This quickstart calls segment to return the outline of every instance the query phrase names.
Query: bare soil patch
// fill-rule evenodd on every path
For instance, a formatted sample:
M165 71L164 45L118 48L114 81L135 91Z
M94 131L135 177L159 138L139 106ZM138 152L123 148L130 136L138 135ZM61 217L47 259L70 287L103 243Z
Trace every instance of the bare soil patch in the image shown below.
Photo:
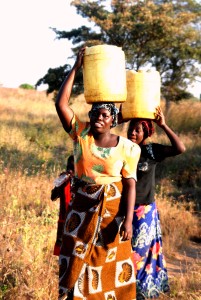
M185 274L191 270L195 270L195 268L200 270L201 268L201 243L197 243L192 241L189 241L187 245L183 246L179 251L169 257L166 257L167 267L168 271L168 275L170 278L173 277L177 276L180 274Z

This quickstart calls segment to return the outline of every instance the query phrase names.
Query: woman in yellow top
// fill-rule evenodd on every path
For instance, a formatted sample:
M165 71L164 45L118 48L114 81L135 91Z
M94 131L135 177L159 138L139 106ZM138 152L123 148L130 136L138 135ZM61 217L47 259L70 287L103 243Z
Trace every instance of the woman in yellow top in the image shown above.
M117 124L118 110L113 103L101 103L93 104L89 113L90 123L80 121L68 105L76 73L82 65L85 48L79 51L75 64L63 84L59 92L56 103L57 113L65 130L73 140L74 146L75 178L74 195L68 209L63 235L59 261L60 265L59 284L59 299L85 299L89 300L102 299L128 300L134 300L136 288L131 246L133 209L135 198L136 169L140 154L140 147L127 139L110 133L110 129Z

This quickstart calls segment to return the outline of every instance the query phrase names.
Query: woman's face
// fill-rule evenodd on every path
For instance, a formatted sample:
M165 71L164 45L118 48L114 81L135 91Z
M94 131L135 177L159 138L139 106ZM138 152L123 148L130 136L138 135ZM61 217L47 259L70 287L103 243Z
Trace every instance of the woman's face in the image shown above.
M102 108L94 111L91 111L90 123L92 130L93 131L100 132L98 133L103 133L110 130L111 126L113 122L113 118L109 110L105 109L106 108Z
M127 135L128 139L135 143L139 145L142 144L143 144L144 140L144 133L143 128L141 123L137 122L132 122L131 120L128 130Z

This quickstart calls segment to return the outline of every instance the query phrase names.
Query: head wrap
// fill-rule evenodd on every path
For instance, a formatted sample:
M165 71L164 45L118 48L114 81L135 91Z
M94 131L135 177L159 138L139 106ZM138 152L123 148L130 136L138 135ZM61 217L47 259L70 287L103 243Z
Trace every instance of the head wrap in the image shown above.
M154 128L153 121L149 119L132 119L131 122L132 126L134 124L142 124L142 126L144 134L144 138L150 137L154 132Z
M111 127L113 127L117 126L118 122L118 116L119 110L115 105L114 103L94 103L93 102L92 107L88 114L90 119L93 112L97 112L100 109L105 109L109 111L113 119L113 123L112 123Z

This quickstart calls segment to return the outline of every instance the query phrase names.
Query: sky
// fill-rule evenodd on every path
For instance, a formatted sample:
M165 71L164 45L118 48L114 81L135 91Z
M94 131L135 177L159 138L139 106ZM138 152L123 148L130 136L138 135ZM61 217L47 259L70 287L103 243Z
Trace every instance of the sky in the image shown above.
M49 68L55 68L63 65L67 63L67 58L72 55L71 48L71 42L66 39L60 40L56 40L56 35L50 27L67 31L82 25L87 25L87 20L78 15L74 7L70 5L71 0L0 0L0 86L6 87L15 88L24 83L35 85L37 81L45 75ZM200 98L201 90L201 82L196 81L193 88L188 88L196 97ZM46 89L46 86L41 86L40 89Z
M23 83L27 83L33 85L42 77L46 74L49 68L54 68L66 64L68 57L72 54L71 49L71 44L67 39L61 40L55 39L56 35L50 27L67 31L80 26L86 22L81 16L77 15L74 7L70 5L71 0L0 0L0 85L6 87L17 87Z

